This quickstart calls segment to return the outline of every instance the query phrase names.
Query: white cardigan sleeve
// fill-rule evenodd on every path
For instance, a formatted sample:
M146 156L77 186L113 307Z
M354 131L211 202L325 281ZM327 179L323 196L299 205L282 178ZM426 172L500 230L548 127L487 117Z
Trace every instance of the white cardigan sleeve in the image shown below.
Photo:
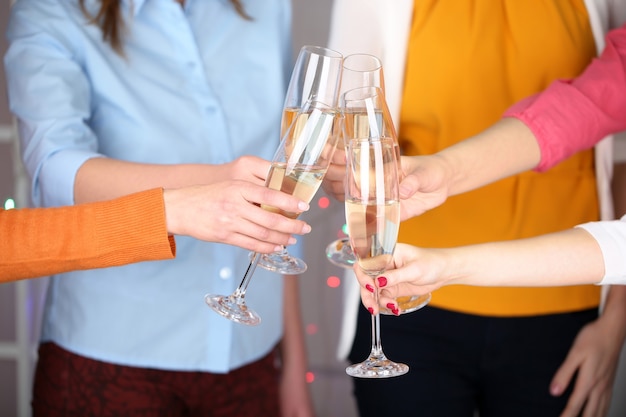
M605 274L599 284L603 285L618 284L626 285L626 215L619 220L610 221L592 222L576 226L584 229L592 235L598 243L601 249L605 266Z

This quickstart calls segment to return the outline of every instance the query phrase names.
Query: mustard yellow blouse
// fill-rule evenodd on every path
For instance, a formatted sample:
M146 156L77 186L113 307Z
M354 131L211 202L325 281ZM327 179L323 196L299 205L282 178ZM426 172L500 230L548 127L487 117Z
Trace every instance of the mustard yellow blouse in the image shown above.
M505 109L515 102L544 88L555 78L570 78L578 75L597 53L583 0L462 0L416 0L408 50L404 92L399 130L400 144L404 153L409 155L433 153L482 130L500 118ZM576 155L545 173L527 172L450 199L440 207L402 224L399 241L427 247L445 247L489 241L519 238L565 229L580 223L599 219L592 150ZM472 314L500 316L520 316L574 311L599 306L600 290L597 286L545 288L478 288L463 286L451 286L435 291L431 305Z

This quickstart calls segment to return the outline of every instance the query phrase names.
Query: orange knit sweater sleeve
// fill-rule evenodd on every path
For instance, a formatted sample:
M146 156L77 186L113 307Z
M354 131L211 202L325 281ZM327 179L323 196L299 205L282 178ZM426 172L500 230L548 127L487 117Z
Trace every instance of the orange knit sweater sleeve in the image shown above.
M162 189L152 189L109 201L55 208L31 208L7 210L0 210L0 283L69 271L117 266L142 261L169 259L175 258L175 239L167 233Z

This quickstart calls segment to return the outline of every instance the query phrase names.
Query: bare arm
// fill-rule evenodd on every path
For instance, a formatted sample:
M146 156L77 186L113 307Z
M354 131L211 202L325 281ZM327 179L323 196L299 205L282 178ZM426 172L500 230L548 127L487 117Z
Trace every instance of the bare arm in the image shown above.
M604 261L601 249L595 239L586 230L575 228L565 231L524 239L464 246L453 248L430 249L420 248L405 244L398 244L394 256L394 268L385 272L386 284L382 289L380 302L383 306L402 295L419 295L436 289L444 285L457 284L480 286L554 286L599 283L604 274ZM381 287L378 280L372 280L354 268L360 283L363 302L366 306L375 308L371 294L364 286L368 285L372 288ZM550 277L549 281L544 277Z
M514 118L503 118L490 128L468 139L451 146L433 155L425 156L402 157L401 161L404 177L401 184L402 214L403 219L418 215L443 203L449 196L459 194L485 185L508 176L534 168L539 162L541 158L539 147L531 130L522 122Z
M106 200L152 188L167 188L172 189L196 185L210 184L221 181L237 179L249 181L258 185L263 185L271 163L260 158L251 156L243 156L229 163L219 165L197 164L158 164L136 163L107 158L92 158L85 162L77 172L74 188L75 203L79 203Z

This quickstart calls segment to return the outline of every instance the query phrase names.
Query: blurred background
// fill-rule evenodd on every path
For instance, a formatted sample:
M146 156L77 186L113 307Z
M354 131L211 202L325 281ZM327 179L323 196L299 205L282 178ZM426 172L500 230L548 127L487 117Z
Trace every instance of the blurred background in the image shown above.
M352 417L357 415L351 393L351 381L344 371L346 363L336 360L336 350L340 334L343 270L327 262L324 253L325 246L337 237L343 236L341 230L344 223L343 206L320 192L312 202L312 209L302 218L314 226L311 234L302 239L308 271L300 276L302 305L310 363L309 380L318 417ZM0 417L30 417L30 400L33 366L36 359L36 349L39 331L39 319L46 286L46 278L0 285ZM28 180L21 166L13 121L8 108L3 67L0 67L0 204L6 208L27 206ZM293 46L295 58L301 46L308 44L326 46L332 0L294 0ZM626 364L623 354L609 417L626 417ZM11 0L0 1L0 52L3 56L6 49L5 33Z

